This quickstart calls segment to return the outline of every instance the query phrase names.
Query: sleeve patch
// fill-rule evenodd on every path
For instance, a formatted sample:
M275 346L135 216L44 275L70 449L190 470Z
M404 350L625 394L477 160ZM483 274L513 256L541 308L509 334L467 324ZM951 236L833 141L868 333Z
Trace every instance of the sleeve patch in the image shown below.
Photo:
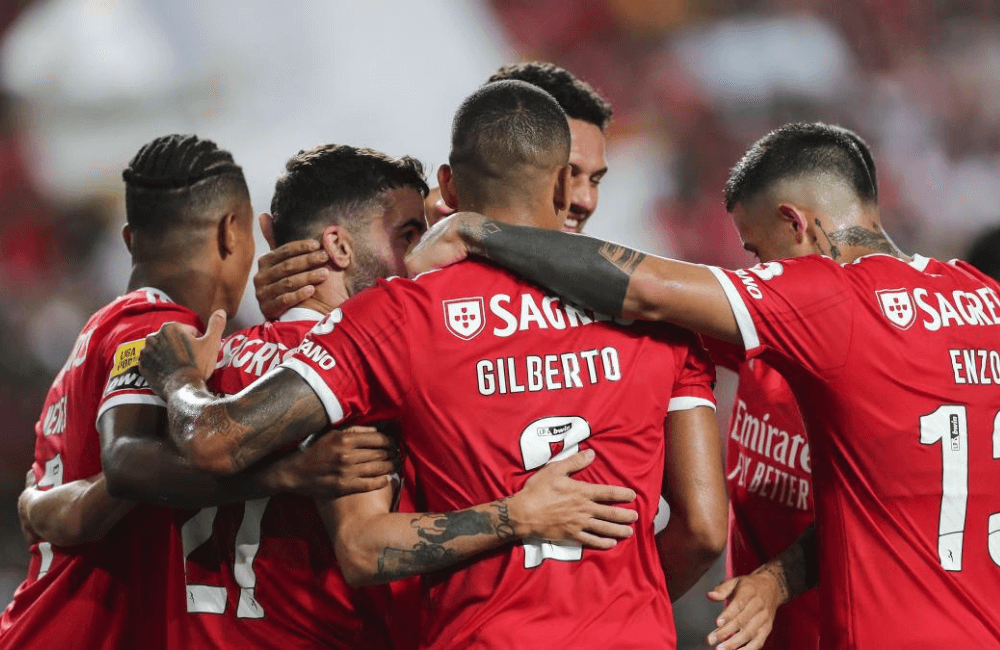
M114 355L114 363L110 375L113 378L123 374L129 370L138 366L140 354L145 345L145 338L120 345L117 349Z

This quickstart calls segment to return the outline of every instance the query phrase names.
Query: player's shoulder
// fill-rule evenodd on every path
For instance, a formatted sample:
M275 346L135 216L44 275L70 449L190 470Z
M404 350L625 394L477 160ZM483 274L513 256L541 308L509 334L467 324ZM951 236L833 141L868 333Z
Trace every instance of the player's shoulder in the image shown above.
M145 321L157 321L162 323L174 321L201 327L200 319L192 310L175 302L163 291L155 288L145 287L130 292L118 298L107 306L104 313L105 319L120 323L133 321L141 323Z

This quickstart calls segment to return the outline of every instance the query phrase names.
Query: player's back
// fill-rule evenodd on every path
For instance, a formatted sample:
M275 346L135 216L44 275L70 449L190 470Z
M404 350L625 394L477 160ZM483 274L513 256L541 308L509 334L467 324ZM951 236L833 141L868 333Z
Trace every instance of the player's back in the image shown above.
M69 647L83 649L180 647L168 645L175 634L183 606L182 568L176 560L179 542L172 524L172 511L162 507L143 505L135 508L101 540L71 548L58 548L44 541L32 546L28 575L0 620L0 647L19 649ZM95 422L103 411L118 405L160 403L138 372L138 357L146 335L157 330L164 321L179 321L199 327L197 316L155 289L140 289L120 298L98 311L86 324L68 360L51 387L36 427L35 474L39 487L53 487L101 473L101 445Z
M325 373L326 388L311 380L328 404L333 395L346 414L368 412L371 419L399 415L405 444L414 462L416 501L431 511L450 511L490 502L516 492L537 468L587 447L596 451L596 461L576 476L581 480L632 487L637 493L635 535L608 551L582 550L579 545L527 541L425 577L423 647L549 648L629 648L672 647L675 641L670 603L652 532L665 467L663 422L668 409L712 404L710 363L691 334L681 331L618 326L562 304L559 300L491 265L469 261L411 280L395 279L350 300L308 339L293 362L310 364L304 373ZM342 348L324 349L322 331L333 332L331 341L349 340L358 350L356 358L346 358ZM354 377L361 367L372 376L360 390Z
M349 589L338 567L330 539L311 498L290 494L177 514L182 535L188 599L188 623L192 648L245 647L384 649L390 646L371 590ZM296 307L284 315L280 321L252 327L227 337L209 386L214 392L231 394L239 391L279 364L324 314ZM378 607L384 608L385 600L378 600Z
M823 647L909 647L913 648L996 647L1000 637L1000 499L995 488L1000 454L1000 305L996 284L963 264L947 264L918 257L911 264L879 254L842 266L816 257L804 263L829 267L829 301L815 303L811 331L800 330L805 348L821 340L822 346L806 354L805 364L785 362L811 435L821 566L820 582L829 616L822 632ZM798 261L785 261L785 277L796 274Z

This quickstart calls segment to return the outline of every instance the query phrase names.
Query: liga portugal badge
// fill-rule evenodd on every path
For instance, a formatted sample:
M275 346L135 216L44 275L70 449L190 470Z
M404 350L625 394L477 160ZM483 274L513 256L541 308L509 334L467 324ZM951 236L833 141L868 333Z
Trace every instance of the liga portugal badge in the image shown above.
M884 314L891 323L902 330L908 329L915 321L915 309L909 292L905 289L895 289L891 290L881 290L875 292L881 308Z
M463 340L470 340L476 336L483 330L485 325L484 310L484 303L482 297L470 297L443 301L446 328L454 335Z

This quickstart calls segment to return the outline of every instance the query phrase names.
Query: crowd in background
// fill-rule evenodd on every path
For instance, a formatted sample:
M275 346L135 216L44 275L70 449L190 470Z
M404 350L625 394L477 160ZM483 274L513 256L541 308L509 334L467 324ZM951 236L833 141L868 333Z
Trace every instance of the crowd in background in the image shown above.
M722 188L729 168L747 146L771 128L790 121L827 121L853 128L869 142L876 156L883 219L902 249L945 259L961 256L978 232L1000 223L1000 3L991 1L899 0L885 1L783 0L772 2L721 0L487 0L473 9L483 31L499 35L515 58L549 60L567 68L601 91L616 108L609 141L611 169L601 190L611 195L617 183L642 199L602 202L593 220L593 232L612 239L626 221L619 206L642 206L631 236L618 237L628 243L693 261L735 267L749 262L722 202ZM31 460L34 423L48 387L88 315L122 291L128 266L119 233L124 214L118 180L109 174L99 184L71 193L49 193L35 166L37 135L32 132L40 108L8 89L0 89L0 283L0 420L5 424L0 459L0 484L4 491L0 525L0 601L22 580L26 555L17 535L12 502ZM448 82L447 63L437 52L454 56L447 43L423 41L422 55L428 56L427 93ZM0 38L17 28L17 12L30 2L0 1ZM636 186L634 168L642 168L642 184ZM723 424L729 412L720 407Z

